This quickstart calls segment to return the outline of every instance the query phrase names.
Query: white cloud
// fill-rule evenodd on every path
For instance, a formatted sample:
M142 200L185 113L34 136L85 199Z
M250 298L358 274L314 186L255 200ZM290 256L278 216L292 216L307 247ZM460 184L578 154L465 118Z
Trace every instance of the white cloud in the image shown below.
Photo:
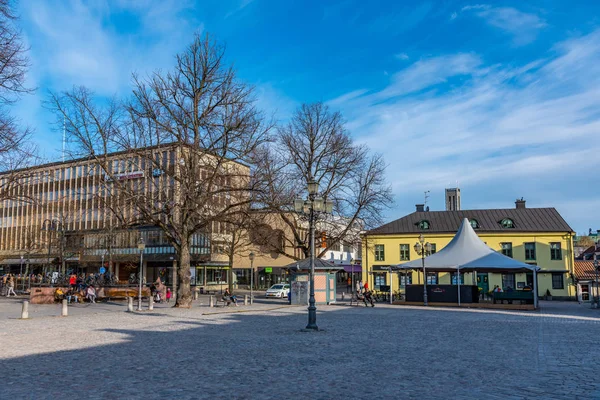
M399 60L408 60L409 58L409 56L405 53L402 52L402 53L395 54L395 58Z
M131 73L135 71L145 73L155 69L169 67L173 62L173 55L186 45L194 31L202 31L202 24L191 24L189 18L180 18L181 13L191 7L189 0L166 0L159 2L148 0L120 0L110 3L98 1L87 2L79 0L72 0L60 2L48 2L40 0L31 0L27 2L21 2L19 11L25 39L30 47L31 68L27 77L29 86L41 88L34 95L26 96L14 108L15 115L22 119L23 123L35 129L36 133L34 138L48 159L55 159L57 151L60 147L60 132L53 132L54 116L42 107L42 101L46 99L47 90L57 91L68 90L75 86L83 85L104 96L129 94ZM134 29L124 26L115 26L112 18L120 13L126 15L129 23L135 25Z
M545 200L531 206L570 200L572 192L585 191L587 197L600 199L600 188L580 185L588 181L580 179L582 170L592 171L600 169L600 143L597 139L600 128L600 113L596 110L600 96L600 30L588 35L557 44L554 58L536 60L524 66L496 65L488 68L476 54L455 54L421 60L394 74L388 86L374 93L365 89L339 97L331 102L349 119L348 126L361 142L384 154L389 165L388 174L396 192L402 195L401 202L419 201L423 190L437 190L441 199L443 186L456 181L476 192L483 186L487 190L472 195L471 202L476 209L503 198L506 207L510 207L513 197L522 196ZM595 209L567 210L575 228L587 216L597 214L600 203L597 199Z
M518 46L525 45L535 40L540 29L546 27L547 23L537 15L523 12L511 7L493 7L489 5L478 4L476 5L466 6L462 8L461 12L471 12L478 17L482 18L490 25L506 32L513 36L513 43Z
M84 2L76 0L51 4L47 2L34 0L24 5L30 24L26 30L32 44L31 52L38 64L33 66L42 78L49 77L53 80L54 88L63 89L69 88L73 85L86 85L101 94L112 94L128 86L132 70L149 70L170 65L174 53L186 43L181 42L185 34L203 27L190 27L186 21L178 18L178 13L189 5L186 1L162 1L158 3L138 2L121 0L110 8L103 2ZM139 21L132 19L131 23L139 23L141 27L134 33L117 32L110 19L112 12L134 11Z
M248 6L256 0L241 0L238 5L235 9L227 13L224 18L226 19L240 12L246 8Z

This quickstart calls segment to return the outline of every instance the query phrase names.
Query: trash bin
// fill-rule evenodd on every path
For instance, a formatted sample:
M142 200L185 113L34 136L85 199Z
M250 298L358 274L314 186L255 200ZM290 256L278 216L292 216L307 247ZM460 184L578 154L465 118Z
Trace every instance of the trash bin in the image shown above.
M204 288L202 287L200 287L200 294L204 294Z

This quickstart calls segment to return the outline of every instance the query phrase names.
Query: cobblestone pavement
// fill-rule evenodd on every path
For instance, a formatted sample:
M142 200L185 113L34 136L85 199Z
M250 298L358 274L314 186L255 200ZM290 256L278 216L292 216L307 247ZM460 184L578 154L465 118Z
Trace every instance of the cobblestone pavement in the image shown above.
M201 306L190 310L166 308L144 313L107 312L66 317L40 317L29 320L5 319L0 321L2 379L0 386L0 398L181 399L272 399L419 398L434 399L461 398L507 399L534 398L553 399L600 398L600 383L596 373L600 350L597 341L600 331L600 313L568 315L568 310L579 310L574 304L557 306L556 312L493 312L481 310L405 307L378 305L374 308L339 306L319 307L318 324L326 331L305 333L299 330L306 325L306 308L264 303L245 307L211 309Z

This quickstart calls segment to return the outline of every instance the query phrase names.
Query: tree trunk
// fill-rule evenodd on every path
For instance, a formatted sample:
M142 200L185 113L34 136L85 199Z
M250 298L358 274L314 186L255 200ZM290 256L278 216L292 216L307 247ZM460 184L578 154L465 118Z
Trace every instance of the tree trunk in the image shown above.
M179 259L177 265L177 271L178 289L175 307L186 308L191 308L192 303L191 286L190 260L189 241L183 241L180 248Z

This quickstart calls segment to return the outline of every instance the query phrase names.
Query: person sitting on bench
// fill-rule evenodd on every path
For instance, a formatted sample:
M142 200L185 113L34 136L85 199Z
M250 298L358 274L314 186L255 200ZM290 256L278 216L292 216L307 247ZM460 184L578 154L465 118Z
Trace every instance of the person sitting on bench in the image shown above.
M232 295L228 288L226 288L222 298L223 300L226 304L228 307L232 302L236 307L238 306L237 301L237 299L235 295Z

